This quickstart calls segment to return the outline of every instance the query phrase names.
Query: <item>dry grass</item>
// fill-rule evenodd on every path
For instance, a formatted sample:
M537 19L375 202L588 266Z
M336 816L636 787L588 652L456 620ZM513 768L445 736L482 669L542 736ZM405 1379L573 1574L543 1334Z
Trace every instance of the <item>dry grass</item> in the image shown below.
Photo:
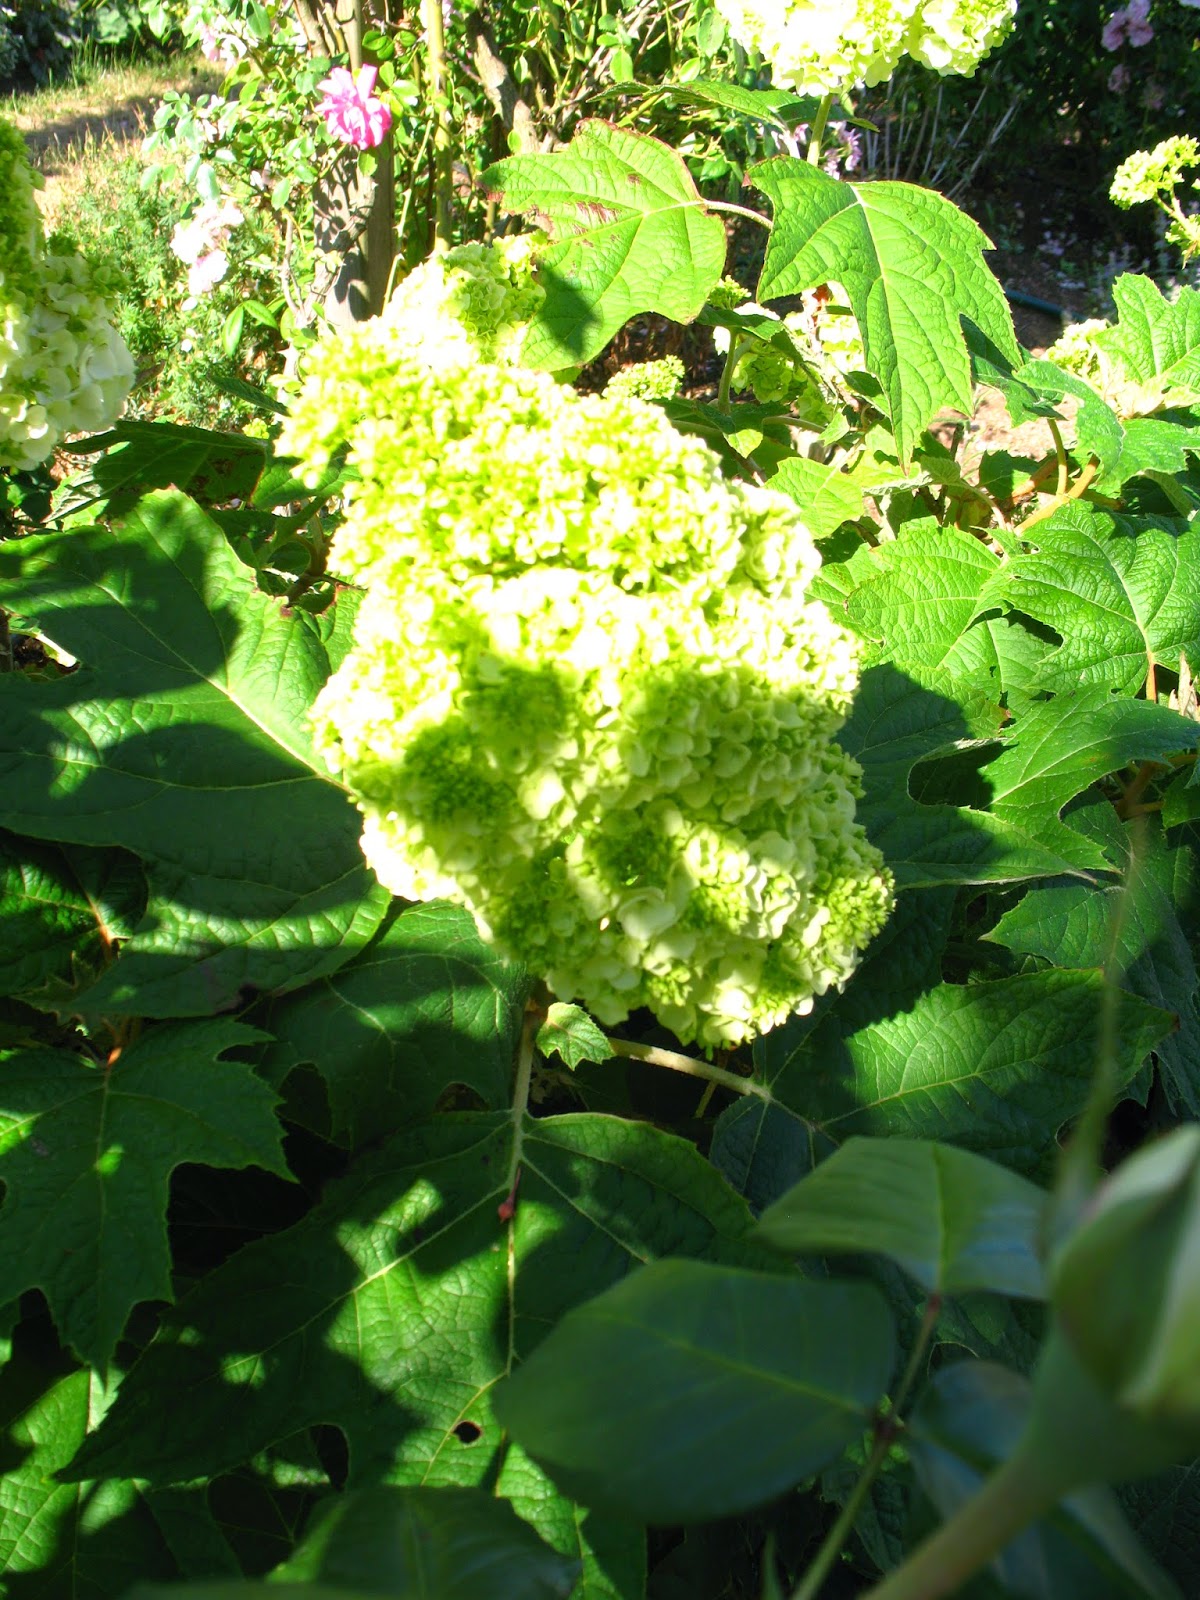
M122 64L90 72L84 81L59 84L0 100L0 113L23 133L35 167L46 181L39 195L39 204L48 227L69 212L72 195L90 183L96 167L118 161L142 140L151 125L157 105L167 91L212 92L220 86L220 74L200 57L182 56L167 60Z
M121 145L142 139L159 101L167 90L203 92L219 88L220 75L203 59L181 56L168 61L123 64L98 70L83 82L57 85L0 100L0 113L23 133L37 167L48 177L58 176L78 160L89 145L111 140Z

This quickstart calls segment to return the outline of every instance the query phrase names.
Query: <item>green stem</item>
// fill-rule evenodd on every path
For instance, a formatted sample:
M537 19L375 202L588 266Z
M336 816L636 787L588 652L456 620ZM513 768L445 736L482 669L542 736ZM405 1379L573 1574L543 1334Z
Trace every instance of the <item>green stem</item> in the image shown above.
M608 1044L614 1055L663 1067L705 1080L744 1095L751 1095L768 1100L772 1099L770 1091L766 1086L696 1058L660 1048L609 1037Z
M917 1379L941 1312L942 1298L934 1293L927 1302L922 1322L903 1374L892 1399L891 1414L877 1424L873 1448L855 1487L828 1533L801 1583L792 1594L791 1600L815 1600L852 1531L873 1484L889 1455L896 1429L896 1421Z
M719 382L717 398L717 407L723 413L728 414L731 409L731 388L733 375L739 358L746 343L739 335L731 332L729 347Z
M997 1469L966 1504L918 1547L903 1564L867 1593L864 1600L938 1600L954 1592L1029 1525L1050 1510L1060 1495L1041 1478L1034 1462L1019 1450Z
M1057 470L1057 478L1056 493L1059 498L1065 497L1069 486L1069 462L1061 431L1053 418L1046 418L1053 440L1056 454Z
M772 226L771 221L753 210L730 202L721 202L705 198L703 202L704 209L725 212L752 220L769 230Z
M820 164L822 142L826 126L833 102L833 95L826 95L821 101L813 123L808 143L807 158L808 162L815 166Z
M422 14L429 87L428 98L434 110L434 252L449 250L451 242L450 202L452 183L451 150L451 135L449 123L449 81L445 47L444 24L441 0L422 0Z

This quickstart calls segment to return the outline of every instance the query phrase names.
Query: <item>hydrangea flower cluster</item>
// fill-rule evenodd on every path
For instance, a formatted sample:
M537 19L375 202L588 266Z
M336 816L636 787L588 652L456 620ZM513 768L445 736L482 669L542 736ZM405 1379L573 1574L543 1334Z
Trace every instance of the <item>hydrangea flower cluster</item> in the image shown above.
M514 345L511 315L527 298L504 254L467 246L430 263L404 283L382 319L316 345L280 443L316 472L343 443L360 475L330 556L332 569L365 585L353 649L314 707L315 738L361 800L366 857L392 891L416 899L445 894L470 906L486 935L610 1026L646 1005L683 1040L731 1045L775 1024L845 978L890 909L890 878L853 816L859 769L833 741L856 687L855 644L804 591L820 559L791 502L765 489L727 481L709 447L676 431L657 407L630 395L588 395L495 358ZM478 290L486 282L511 284L496 299ZM440 295L442 332L431 318Z
M1200 142L1189 136L1173 136L1162 141L1151 151L1137 151L1120 164L1114 176L1110 190L1110 197L1117 206L1127 209L1136 204L1152 201L1164 203L1188 168L1200 164Z
M640 363L621 369L609 379L604 392L609 399L632 398L647 400L664 400L676 397L680 392L685 376L685 369L679 357L671 355L665 357Z
M34 196L35 182L22 137L10 124L0 120L0 468L30 469L48 458L64 433L92 431L109 425L118 415L133 381L131 355L114 327L111 288L78 253L62 240L45 241Z
M876 85L890 77L906 53L939 73L971 75L984 55L1004 37L1016 12L1016 0L715 0L734 38L746 48L757 50L771 63L774 84L805 94L829 95L861 84Z

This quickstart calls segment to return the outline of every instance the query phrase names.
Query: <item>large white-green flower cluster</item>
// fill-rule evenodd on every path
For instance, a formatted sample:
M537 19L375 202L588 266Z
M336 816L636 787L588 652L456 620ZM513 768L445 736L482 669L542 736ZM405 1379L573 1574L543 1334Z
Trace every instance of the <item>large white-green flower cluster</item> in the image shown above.
M658 407L631 396L582 395L546 375L464 357L458 334L417 328L393 305L379 322L324 340L311 355L281 443L317 471L342 442L361 475L331 553L331 569L365 585L352 652L319 698L313 718L318 743L361 800L366 857L392 891L416 899L446 895L470 906L486 935L609 1026L646 1005L683 1040L729 1045L770 1027L846 978L890 907L890 885L880 857L853 819L859 769L833 742L857 682L854 643L804 591L820 560L790 501L765 490L727 481L708 446L677 433ZM435 291L424 282L402 286L399 303L431 308ZM455 252L425 271L451 281Z
M35 182L21 135L0 119L0 468L30 469L47 459L64 433L96 430L116 420L133 380L133 362L113 324L113 306L105 283L98 281L87 261L68 246L44 239L34 195Z
M795 88L799 93L821 95L886 81L906 53L939 73L971 75L984 55L1005 36L1016 12L1016 0L715 0L734 38L746 48L759 51L771 64L775 85Z

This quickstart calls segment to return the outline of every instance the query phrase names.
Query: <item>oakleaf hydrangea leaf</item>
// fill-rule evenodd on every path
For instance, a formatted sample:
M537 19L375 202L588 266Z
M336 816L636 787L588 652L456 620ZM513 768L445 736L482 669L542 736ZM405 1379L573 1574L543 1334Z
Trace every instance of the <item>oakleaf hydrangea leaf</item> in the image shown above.
M565 1600L573 1588L576 1568L552 1551L508 1505L479 1489L381 1486L335 1496L319 1508L298 1549L272 1576L272 1582L303 1581L401 1600L540 1600Z
M70 1470L76 1476L113 1472L122 1460L151 1482L184 1481L220 1471L319 1421L336 1425L348 1440L351 1488L372 1483L489 1485L565 1555L584 1555L586 1595L609 1595L589 1553L594 1538L641 1546L636 1528L618 1537L601 1518L582 1526L522 1453L508 1448L490 1405L494 1384L538 1343L566 1310L618 1280L641 1261L671 1254L733 1260L760 1259L743 1241L751 1218L744 1204L690 1145L644 1124L585 1114L515 1122L510 1114L447 1114L411 1129L358 1161L299 1225L234 1255L167 1317L165 1330L126 1377L115 1409ZM518 1154L521 1178L513 1195L511 1171Z
M1023 830L1043 846L1060 852L1082 870L1112 870L1101 847L1061 821L1061 814L1067 803L1095 782L1133 762L1160 761L1166 764L1172 755L1195 749L1200 742L1200 725L1162 706L1145 701L1113 699L1105 688L1095 687L1057 695L1053 700L1032 706L1022 717L1012 741L984 771L991 790L990 814Z
M105 1369L133 1307L141 1301L173 1297L165 1220L168 1178L185 1161L235 1169L255 1165L287 1177L273 1092L245 1066L220 1059L229 1049L259 1039L257 1032L233 1021L216 1019L149 1028L113 1061L103 1064L61 1050L23 1050L0 1057L0 1176L7 1190L0 1211L0 1279L11 1296L35 1287L43 1290L61 1336L86 1362Z
M723 271L727 247L721 219L708 212L681 156L656 139L592 119L579 124L567 149L552 153L510 157L486 169L480 181L509 211L531 216L550 234L550 245L538 252L538 276L547 297L521 348L523 364L549 370L583 364L597 354L632 316L652 310L684 324L696 317Z
M312 1062L324 1080L329 1101L334 1139L354 1147L388 1136L431 1112L446 1087L459 1083L473 1090L490 1110L507 1104L526 987L524 972L484 942L469 912L443 900L395 908L367 949L339 970L272 1004L262 1021L274 1038L258 1067L271 1081L281 1083L292 1066Z
M970 358L959 318L966 317L1011 361L1018 357L1011 316L1001 288L982 258L991 243L973 221L940 195L897 182L852 183L835 180L807 162L783 156L753 167L747 179L771 199L775 218L757 294L760 301L796 293L832 281L844 286L861 333L867 368L880 379L902 461L908 461L924 427L942 407L953 407L969 415L973 408Z
M1056 970L963 986L942 984L917 997L910 1009L841 1035L833 1018L791 1057L776 1058L769 1086L773 1099L804 1120L815 1138L838 1144L855 1135L939 1140L989 1157L1032 1174L1045 1167L1057 1130L1082 1109L1094 1072L1104 983L1101 972ZM1131 994L1118 998L1115 1049L1122 1087L1133 1078L1149 1050L1175 1026L1175 1018Z
M554 1002L549 1006L546 1018L537 1035L537 1046L545 1055L556 1054L573 1070L584 1061L602 1063L611 1057L612 1051L608 1039L586 1011L576 1005Z
M1169 301L1149 278L1136 274L1124 274L1114 282L1112 293L1118 316L1116 326L1094 334L1094 344L1117 363L1126 379L1163 394L1182 391L1190 395L1200 391L1200 292L1184 285Z
M1045 689L1068 690L1079 685L1103 684L1128 695L1136 692L1156 664L1177 670L1181 653L1200 671L1200 523L1114 515L1073 503L1038 524L1023 541L1033 548L1009 561L993 583L992 596L1052 627L1063 641L1044 661L1037 676Z
M1103 888L1079 883L1032 887L1011 910L1004 914L987 938L1010 949L1064 967L1106 966L1118 972L1123 987L1179 1018L1179 1028L1158 1043L1156 1053L1166 1098L1175 1113L1200 1118L1200 1018L1196 1006L1200 979L1186 928L1191 924L1200 895L1195 854L1185 846L1168 849L1160 831L1140 824L1128 837L1126 859L1113 863L1131 868L1121 882Z
M904 526L896 540L881 544L860 564L859 575L867 574L846 601L846 617L855 631L879 643L881 655L907 671L955 691L965 684L998 694L1000 686L996 681L998 663L991 634L973 624L980 610L980 598L999 566L998 558L980 541L952 527L942 528L930 520Z
M125 846L150 864L148 913L114 966L80 1004L85 1009L167 1016L206 1014L235 1002L246 987L285 991L340 965L364 945L388 903L361 861L358 812L308 745L304 715L329 672L328 627L260 592L216 525L181 494L148 496L122 525L119 538L96 526L6 544L0 554L6 601L82 664L54 682L33 683L14 673L0 681L0 823L20 833L83 844Z

